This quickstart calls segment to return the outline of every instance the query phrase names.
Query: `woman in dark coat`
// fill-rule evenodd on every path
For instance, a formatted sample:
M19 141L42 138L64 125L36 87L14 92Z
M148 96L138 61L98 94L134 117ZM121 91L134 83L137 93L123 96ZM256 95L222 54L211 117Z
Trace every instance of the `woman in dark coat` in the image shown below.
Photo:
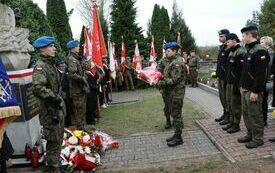
M14 151L10 141L8 137L5 132L3 136L2 147L0 150L0 158L1 166L0 173L7 173L6 162L6 161L10 159Z

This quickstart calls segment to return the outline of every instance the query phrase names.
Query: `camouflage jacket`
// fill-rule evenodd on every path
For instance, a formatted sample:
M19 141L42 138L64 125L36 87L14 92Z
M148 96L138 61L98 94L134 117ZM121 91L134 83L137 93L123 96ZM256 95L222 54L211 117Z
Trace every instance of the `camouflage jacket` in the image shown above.
M156 84L161 88L169 91L172 97L182 98L184 97L185 87L185 74L186 72L184 68L184 64L182 60L182 58L177 55L168 59L169 63L164 69L164 76L163 80L160 81Z
M161 72L162 73L163 73L165 68L170 62L166 57L164 57L160 59L157 66L157 70Z
M55 65L55 59L51 57L41 57L41 59L37 61L35 68L34 66L33 77L33 93L40 101L41 109L40 116L41 124L51 124L51 118L49 117L56 116L57 108L60 104L62 102L64 103L62 99L58 96L58 92L60 85L60 81L59 74Z
M89 88L84 71L80 61L77 55L75 54L71 54L68 59L68 74L69 86L70 96L71 98L77 96L81 95L85 95L88 93L89 89Z
M188 63L189 67L191 68L189 69L198 69L199 65L199 57L197 56L193 57L191 57Z

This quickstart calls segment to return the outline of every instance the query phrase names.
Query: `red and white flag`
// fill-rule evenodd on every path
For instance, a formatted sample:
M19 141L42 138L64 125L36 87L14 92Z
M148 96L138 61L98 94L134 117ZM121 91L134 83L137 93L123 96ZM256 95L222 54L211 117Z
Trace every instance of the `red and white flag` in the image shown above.
M164 47L166 42L167 41L163 40L163 53L162 57L165 57L165 51Z
M93 54L92 49L91 34L91 32L89 28L87 27L85 27L84 30L84 34L85 40L83 50L83 56L84 56L88 59L92 59Z
M142 61L138 45L137 40L135 40L135 44L136 44L134 53L132 66L138 73L141 69L142 71Z
M93 25L92 36L92 44L93 60L97 66L101 67L101 68L103 67L102 58L107 56L107 52L106 48L102 31L99 18L98 11L97 7L98 7L95 3L94 6L92 8Z
M154 36L152 36L151 43L150 57L149 62L156 62L156 58L157 59L155 50L154 45Z
M126 50L123 38L122 36L122 40L121 53L121 64L124 69L126 66L126 58L125 60L126 54Z

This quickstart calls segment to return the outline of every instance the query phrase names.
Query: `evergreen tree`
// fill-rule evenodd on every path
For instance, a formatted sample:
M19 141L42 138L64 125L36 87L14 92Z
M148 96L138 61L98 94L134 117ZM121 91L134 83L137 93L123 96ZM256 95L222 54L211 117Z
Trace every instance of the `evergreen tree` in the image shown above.
M177 40L177 33L180 32L181 40L182 51L184 51L188 52L193 49L196 49L195 39L194 39L188 26L187 26L183 17L182 11L178 9L176 1L174 1L173 10L171 21L170 38L172 40Z
M121 36L125 37L124 38L125 45L126 49L126 56L132 57L133 55L134 50L135 46L135 40L139 41L138 42L140 51L142 55L148 55L149 49L149 45L145 40L142 34L143 30L137 25L136 21L136 17L137 9L133 6L135 6L135 1L133 0L113 0L113 2L111 6L112 9L111 14L111 41L116 43L116 54L119 55L121 42L122 42Z
M257 11L253 11L252 15L252 19L248 19L246 23L246 26L251 26L249 25L257 26L258 28L259 22L259 18L258 20L259 13Z
M261 11L258 16L259 24L259 32L261 36L271 36L269 37L275 38L275 1L273 0L264 0L264 1L261 7Z
M148 23L148 30L147 34L149 39L151 35L154 35L155 41L155 46L157 57L161 58L162 56L163 40L168 38L169 36L170 23L169 16L167 11L168 10L163 7L160 8L160 6L156 4L155 4L151 20L150 19L150 23Z
M16 22L17 27L20 27L29 29L29 37L28 39L30 40L31 44L39 37L47 35L50 36L54 36L54 35L50 26L42 10L35 4L31 1L21 0L0 0L0 3L4 4L10 7L14 10L15 9L19 9L20 13L17 15L20 15L20 21ZM39 57L38 52L36 51L31 53L31 61L32 63L36 62ZM62 54L58 41L56 44L57 48L58 56L61 58Z
M62 50L65 51L67 50L66 45L66 43L72 39L72 32L69 24L69 20L68 15L66 10L66 6L64 0L47 0L47 9L46 7L47 14L47 18L52 29L55 34L57 39L60 43Z
M82 29L80 37L80 47L79 56L83 56L83 50L84 52L83 47L83 46L85 42L85 35L84 31L85 33L84 29L85 31L85 26L82 26Z

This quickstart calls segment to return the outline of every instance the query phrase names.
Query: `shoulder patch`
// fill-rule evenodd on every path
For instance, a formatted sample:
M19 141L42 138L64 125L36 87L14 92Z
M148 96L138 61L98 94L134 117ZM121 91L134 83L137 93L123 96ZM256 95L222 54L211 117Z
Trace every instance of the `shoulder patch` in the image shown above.
M44 64L37 64L35 68L35 69L40 71L44 68Z

